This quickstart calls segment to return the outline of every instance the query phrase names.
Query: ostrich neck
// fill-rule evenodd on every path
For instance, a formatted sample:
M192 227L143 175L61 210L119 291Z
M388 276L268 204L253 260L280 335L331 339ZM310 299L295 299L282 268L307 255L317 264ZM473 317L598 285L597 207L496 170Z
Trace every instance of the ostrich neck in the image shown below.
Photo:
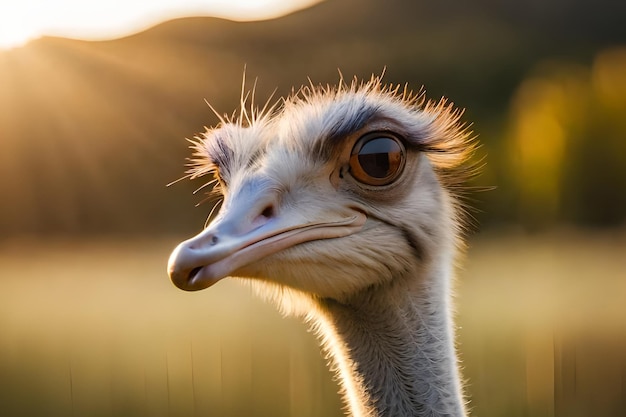
M323 344L333 359L342 383L345 398L354 417L453 416L457 417L465 415L454 345L454 335L449 303L450 268L443 267L433 269L424 275L401 281L409 282L408 286L371 289L348 303L324 300L320 314L317 320Z

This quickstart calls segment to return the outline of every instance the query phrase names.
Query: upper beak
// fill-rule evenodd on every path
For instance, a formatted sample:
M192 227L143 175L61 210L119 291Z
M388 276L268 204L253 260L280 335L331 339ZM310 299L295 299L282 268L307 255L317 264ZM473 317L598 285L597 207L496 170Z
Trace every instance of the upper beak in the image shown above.
M255 191L241 194L228 207L224 206L218 216L207 228L197 235L179 244L171 254L168 264L168 273L173 283L180 289L191 291L207 288L227 276L239 273L245 274L246 267L273 254L298 244L315 240L343 237L359 231L365 223L366 217L363 213L355 210L342 210L343 214L336 213L333 220L306 222L294 220L294 216L280 215L273 200L264 193Z

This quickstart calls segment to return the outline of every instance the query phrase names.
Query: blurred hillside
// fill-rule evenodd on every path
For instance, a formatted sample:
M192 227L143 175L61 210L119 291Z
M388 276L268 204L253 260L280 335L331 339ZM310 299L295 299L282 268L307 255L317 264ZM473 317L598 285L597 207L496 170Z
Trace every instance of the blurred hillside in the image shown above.
M488 165L479 185L494 185L498 189L476 196L482 224L519 223L536 228L565 222L577 225L620 225L626 220L626 97L626 54L617 47L626 44L626 3L611 1L510 1L440 2L329 0L303 11L271 21L238 23L212 18L189 18L170 21L134 36L106 42L89 42L48 37L0 55L0 236L27 234L140 233L191 232L200 226L210 207L191 209L203 197L190 194L199 184L164 185L182 176L188 151L185 139L217 121L204 102L205 98L220 112L231 113L238 105L244 66L249 78L258 78L257 101L264 102L275 88L279 97L306 82L337 83L339 68L346 77L380 74L386 66L386 82L408 84L415 90L424 85L431 99L444 95L466 110L466 119L480 135Z

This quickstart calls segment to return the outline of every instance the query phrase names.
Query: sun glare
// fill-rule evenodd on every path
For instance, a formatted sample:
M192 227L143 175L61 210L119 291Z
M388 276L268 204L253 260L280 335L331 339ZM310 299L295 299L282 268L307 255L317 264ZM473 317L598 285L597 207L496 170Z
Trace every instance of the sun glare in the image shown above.
M29 10L20 2L0 2L0 49L9 49L23 45L30 40L39 36L37 25L35 24L36 18L28 20L28 14Z
M0 50L5 49L11 49L22 46L32 39L37 38L38 34L34 31L28 31L21 28L14 28L3 25L0 28Z
M0 49L9 49L21 46L31 40L44 35L48 35L92 40L109 39L125 36L170 19L189 16L212 16L241 21L271 19L314 4L321 0L293 0L288 2L281 0L102 0L20 0L0 2Z

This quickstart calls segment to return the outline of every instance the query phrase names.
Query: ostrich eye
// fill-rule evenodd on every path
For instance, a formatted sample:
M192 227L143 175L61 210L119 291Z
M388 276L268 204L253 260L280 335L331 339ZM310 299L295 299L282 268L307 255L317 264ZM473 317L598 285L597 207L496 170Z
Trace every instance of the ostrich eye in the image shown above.
M404 167L406 154L404 146L400 140L391 134L378 132L365 135L358 140L353 149L350 158L350 171L355 179L367 185L387 185L396 179L401 173Z

